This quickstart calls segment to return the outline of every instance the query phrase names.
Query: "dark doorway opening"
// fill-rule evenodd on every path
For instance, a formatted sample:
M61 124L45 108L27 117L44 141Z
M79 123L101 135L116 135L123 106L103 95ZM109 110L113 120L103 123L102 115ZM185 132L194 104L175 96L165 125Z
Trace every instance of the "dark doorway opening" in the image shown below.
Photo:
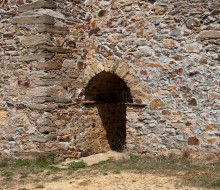
M85 89L85 97L86 101L92 104L97 107L99 115L101 119L103 127L105 128L106 134L106 140L109 145L111 150L122 151L126 146L126 107L125 103L132 103L132 99L130 91L125 82L121 78L114 74L107 72L102 72L92 78L89 82Z

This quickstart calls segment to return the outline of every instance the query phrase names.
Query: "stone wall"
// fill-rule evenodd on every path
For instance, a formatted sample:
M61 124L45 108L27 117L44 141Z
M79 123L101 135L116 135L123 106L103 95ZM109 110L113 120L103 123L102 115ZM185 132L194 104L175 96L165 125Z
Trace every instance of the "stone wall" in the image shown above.
M152 0L132 0L106 1L88 0L82 1L40 0L36 1L26 0L0 0L0 45L1 50L0 71L0 152L1 156L21 156L32 155L39 152L56 154L62 157L77 157L104 151L112 148L108 135L112 136L115 130L109 131L104 127L114 125L115 116L106 117L107 111L117 107L123 107L121 103L108 108L107 102L98 103L86 98L85 90L90 81L96 76L104 72L115 74L125 82L131 93L132 101L126 103L126 150L130 152L157 156L162 154L167 156L174 153L179 155L186 151L197 157L208 156L218 156L220 152L220 47L220 5L218 0L174 1Z

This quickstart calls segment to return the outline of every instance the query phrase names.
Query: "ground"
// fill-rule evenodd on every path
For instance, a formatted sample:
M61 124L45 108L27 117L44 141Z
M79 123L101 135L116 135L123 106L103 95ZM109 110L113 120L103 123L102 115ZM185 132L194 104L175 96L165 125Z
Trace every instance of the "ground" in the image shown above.
M0 189L17 190L31 190L35 189L54 190L176 190L206 190L211 189L220 190L220 164L219 160L196 163L186 158L178 160L170 159L158 159L160 160L146 158L142 158L137 156L125 157L122 155L116 155L114 156L117 161L108 158L108 155L113 155L108 153L109 154L100 154L96 156L88 157L81 160L68 161L60 163L49 161L45 158L39 158L33 161L27 160L1 160L0 165ZM96 157L97 162L93 163Z
M154 174L146 174L131 172L123 172L119 174L114 174L112 173L108 174L104 174L101 172L93 172L89 173L85 172L80 172L76 174L71 175L59 176L63 174L57 175L50 179L46 182L41 181L41 183L37 182L30 183L24 184L20 183L13 186L13 189L20 189L25 188L29 190L39 188L47 190L173 190L177 189L182 190L200 190L197 188L186 186L185 187L181 185L179 179L175 177L167 177ZM8 188L3 189L12 189L12 185Z

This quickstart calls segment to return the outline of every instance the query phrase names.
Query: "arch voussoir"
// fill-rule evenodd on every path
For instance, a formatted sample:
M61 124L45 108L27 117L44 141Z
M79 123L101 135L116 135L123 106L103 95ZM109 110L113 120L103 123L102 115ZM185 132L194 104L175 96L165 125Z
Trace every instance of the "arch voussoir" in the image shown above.
M104 68L106 72L115 73L116 70L119 64L119 62L114 60L107 60L103 63L104 67Z

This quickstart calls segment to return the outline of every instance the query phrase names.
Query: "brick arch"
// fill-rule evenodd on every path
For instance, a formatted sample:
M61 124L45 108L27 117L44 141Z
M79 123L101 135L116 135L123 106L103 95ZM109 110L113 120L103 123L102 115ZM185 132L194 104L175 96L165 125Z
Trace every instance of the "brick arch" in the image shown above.
M133 102L136 103L147 103L145 102L149 100L149 96L143 89L139 80L136 76L136 73L134 69L128 64L124 62L112 60L107 60L101 63L97 63L94 50L93 50L88 53L86 63L86 67L84 73L84 77L86 85L87 83L95 76L101 73L102 72L108 72L112 73L116 75L124 81L129 88L131 93L131 95L133 98Z

